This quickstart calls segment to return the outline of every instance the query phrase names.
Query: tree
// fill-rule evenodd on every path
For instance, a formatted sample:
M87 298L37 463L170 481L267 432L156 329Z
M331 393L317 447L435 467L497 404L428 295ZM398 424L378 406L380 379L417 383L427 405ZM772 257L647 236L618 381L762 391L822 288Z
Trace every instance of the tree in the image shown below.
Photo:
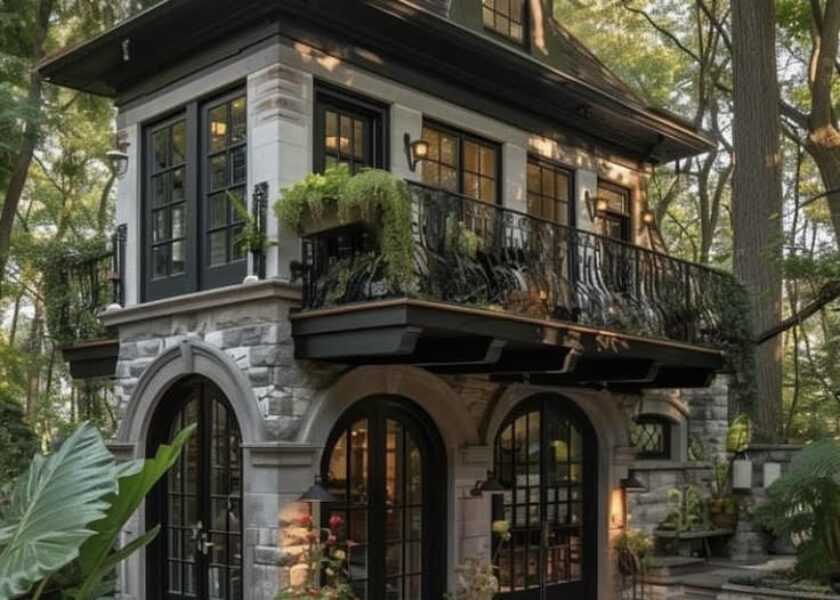
M734 107L733 142L736 164L733 179L732 219L735 273L752 293L754 310L753 322L757 330L763 331L781 320L781 294L782 190L781 181L782 161L780 144L779 97L776 70L774 0L732 0L733 83ZM760 345L756 352L756 372L758 399L755 409L755 436L768 442L777 439L782 412L781 340L776 337Z

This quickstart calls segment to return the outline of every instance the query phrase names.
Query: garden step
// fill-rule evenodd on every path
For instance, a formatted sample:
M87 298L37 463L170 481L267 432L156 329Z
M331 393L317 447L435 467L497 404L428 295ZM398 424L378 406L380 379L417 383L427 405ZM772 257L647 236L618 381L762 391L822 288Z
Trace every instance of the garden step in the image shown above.
M695 557L673 556L653 556L648 567L648 576L658 578L665 578L684 574L706 568L707 564L704 559Z

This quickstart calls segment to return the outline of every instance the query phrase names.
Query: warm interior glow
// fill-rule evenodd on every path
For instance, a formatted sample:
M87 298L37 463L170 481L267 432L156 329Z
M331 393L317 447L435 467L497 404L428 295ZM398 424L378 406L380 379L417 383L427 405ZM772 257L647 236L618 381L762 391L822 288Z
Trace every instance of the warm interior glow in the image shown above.
M349 149L350 145L350 140L348 137L340 136L326 136L325 145L328 150L335 150L338 148L340 151L345 152Z
M623 527L625 524L625 499L623 490L619 488L611 489L610 500L609 514L610 516L610 528L616 528Z
M412 152L415 160L419 160L427 158L429 153L429 144L424 140L417 140L411 143L412 148Z
M212 135L217 136L225 136L227 128L227 124L223 121L213 121L211 124L211 131Z
M649 225L653 225L655 221L655 216L652 210L645 210L642 215L642 220L644 224Z
M597 198L595 208L597 213L603 213L607 211L608 207L608 203L606 199Z

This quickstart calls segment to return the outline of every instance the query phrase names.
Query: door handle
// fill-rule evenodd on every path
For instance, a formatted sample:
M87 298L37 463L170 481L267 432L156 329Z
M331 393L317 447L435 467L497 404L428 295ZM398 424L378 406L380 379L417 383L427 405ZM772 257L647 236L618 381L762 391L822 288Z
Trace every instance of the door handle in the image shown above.
M207 539L203 539L201 543L201 551L205 556L209 555L214 545L212 542L209 542L205 540Z

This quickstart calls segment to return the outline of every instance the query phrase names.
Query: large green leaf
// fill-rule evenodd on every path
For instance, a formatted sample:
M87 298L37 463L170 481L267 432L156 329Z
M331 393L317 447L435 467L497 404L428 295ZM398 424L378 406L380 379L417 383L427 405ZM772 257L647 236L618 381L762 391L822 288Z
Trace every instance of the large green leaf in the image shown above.
M26 592L36 582L48 576L77 557L82 543L94 533L89 524L102 518L109 506L106 497L117 491L117 470L114 459L105 446L99 433L91 423L84 423L50 456L35 455L28 471L17 480L8 508L0 520L0 600Z
M116 565L120 561L136 550L150 542L157 530L152 533L148 532L132 541L121 550L114 552L114 547L118 536L127 521L139 507L145 497L157 482L176 461L184 445L195 430L195 425L191 425L180 432L170 445L161 445L153 458L134 461L123 467L119 481L119 490L116 496L108 498L111 505L105 517L90 526L97 533L85 542L81 549L78 562L81 568L82 583L73 594L77 600L88 600L93 597L99 583Z

